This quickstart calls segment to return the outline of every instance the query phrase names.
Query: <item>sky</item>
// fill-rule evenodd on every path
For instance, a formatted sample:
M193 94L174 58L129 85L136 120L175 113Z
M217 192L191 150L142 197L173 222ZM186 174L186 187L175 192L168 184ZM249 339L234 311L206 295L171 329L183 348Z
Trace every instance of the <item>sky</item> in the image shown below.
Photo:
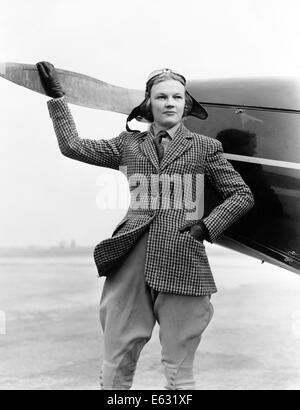
M298 76L300 71L300 52L299 0L288 0L284 2L265 0L190 0L186 1L170 0L58 0L0 0L0 62L13 62L33 64L43 60L50 61L57 67L85 74L116 85L143 90L148 73L160 67L169 67L183 73L188 79L203 78L225 78L261 76ZM47 98L1 79L0 80L0 186L1 190L0 213L0 246L48 246L74 239L79 245L93 245L110 236L115 226L125 214L129 193L126 178L118 172L81 163L63 157L59 150L46 104ZM80 136L87 138L112 138L124 130L126 117L120 114L72 106L71 110ZM122 205L106 210L101 207L102 181L110 181L121 200Z

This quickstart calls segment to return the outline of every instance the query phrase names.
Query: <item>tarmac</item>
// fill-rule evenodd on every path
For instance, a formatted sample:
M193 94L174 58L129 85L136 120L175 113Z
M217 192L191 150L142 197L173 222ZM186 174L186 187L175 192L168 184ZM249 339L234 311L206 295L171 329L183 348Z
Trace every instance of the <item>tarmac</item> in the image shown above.
M0 390L99 390L99 371L102 354L102 336L99 323L98 308L104 278L98 279L92 257L64 258L0 258ZM204 334L195 363L195 373L198 390L300 390L300 277L290 272L206 242L206 249L219 292L211 297L215 311L214 318ZM160 347L157 325L152 338L144 349L138 364L133 390L164 389L163 367L160 362Z

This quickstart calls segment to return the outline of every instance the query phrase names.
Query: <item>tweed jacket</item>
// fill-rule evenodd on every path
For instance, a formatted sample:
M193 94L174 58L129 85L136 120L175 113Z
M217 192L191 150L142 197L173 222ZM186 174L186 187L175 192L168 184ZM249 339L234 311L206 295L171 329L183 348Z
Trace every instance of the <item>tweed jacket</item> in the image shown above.
M203 241L196 240L189 231L181 232L180 229L188 223L195 223L202 220L207 228L212 244L230 226L250 210L254 204L253 194L240 175L224 157L222 143L210 137L191 132L181 123L160 164L152 135L148 132L124 132L109 140L102 139L96 140L79 138L66 98L48 100L48 107L53 123L59 146L63 155L73 159L97 166L109 168L123 172L128 179L131 196L131 203L125 216L116 227L111 237L104 240L97 245L93 253L99 276L108 276L121 261L144 231L149 229L145 267L145 278L148 285L157 291L183 295L202 296L217 292ZM198 201L203 204L203 187L204 175L221 195L223 202L217 206L204 219L203 214L203 205L195 212L187 198L196 196ZM169 189L163 188L162 180L174 177L179 184L174 183L169 184ZM197 190L200 184L202 189Z

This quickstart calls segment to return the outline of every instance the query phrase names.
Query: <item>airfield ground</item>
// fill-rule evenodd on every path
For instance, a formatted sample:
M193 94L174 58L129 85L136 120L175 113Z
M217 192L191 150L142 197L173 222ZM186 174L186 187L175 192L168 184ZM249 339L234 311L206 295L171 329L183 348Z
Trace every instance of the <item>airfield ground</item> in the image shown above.
M0 310L2 321L0 332L4 333L2 318L6 317L6 334L0 334L0 389L86 389L91 390L98 389L98 376L101 357L102 339L98 319L98 307L103 280L96 277L96 271L91 258L80 258L4 259L0 260ZM203 337L197 356L195 367L198 389L225 389L229 390L250 389L300 389L300 278L294 274L214 245L207 244L206 248L219 291L212 299L215 310L214 318ZM160 347L157 326L152 339L142 352L133 389L162 389L164 385L163 371L160 361Z

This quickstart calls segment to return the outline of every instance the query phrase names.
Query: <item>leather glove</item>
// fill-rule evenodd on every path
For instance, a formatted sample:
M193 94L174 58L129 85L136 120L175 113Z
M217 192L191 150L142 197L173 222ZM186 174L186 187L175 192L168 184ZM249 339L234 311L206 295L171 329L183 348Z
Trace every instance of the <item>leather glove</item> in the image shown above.
M64 96L65 92L60 83L58 79L58 76L54 66L51 63L47 62L40 62L36 64L39 74L42 85L47 95L48 96L54 98L59 98Z
M180 229L180 232L184 232L189 231L192 237L193 236L195 240L202 241L205 239L208 241L209 241L209 232L205 225L201 220L199 223L192 222L188 223Z

